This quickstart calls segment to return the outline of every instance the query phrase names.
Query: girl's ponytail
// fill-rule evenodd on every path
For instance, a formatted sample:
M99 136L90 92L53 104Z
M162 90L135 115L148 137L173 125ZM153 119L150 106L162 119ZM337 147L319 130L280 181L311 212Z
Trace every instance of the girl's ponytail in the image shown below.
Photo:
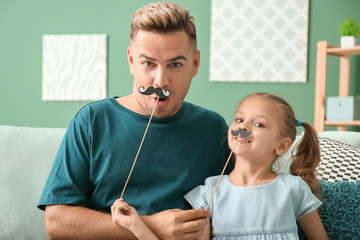
M318 139L317 134L315 130L312 125L306 122L301 122L301 127L302 125L305 131L300 141L297 146L297 150L293 158L292 164L290 166L290 173L293 175L297 175L301 177L308 184L311 189L313 193L317 198L321 199L322 196L321 185L316 177L316 168L320 162L320 152Z

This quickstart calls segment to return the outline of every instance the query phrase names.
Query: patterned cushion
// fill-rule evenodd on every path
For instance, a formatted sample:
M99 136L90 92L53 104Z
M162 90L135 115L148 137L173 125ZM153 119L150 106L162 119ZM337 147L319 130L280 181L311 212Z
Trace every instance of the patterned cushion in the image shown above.
M319 179L326 180L327 182L344 181L344 180L353 181L360 180L360 147L357 147L347 144L328 138L323 137L319 137L319 142L321 153L321 161L319 165L317 174Z

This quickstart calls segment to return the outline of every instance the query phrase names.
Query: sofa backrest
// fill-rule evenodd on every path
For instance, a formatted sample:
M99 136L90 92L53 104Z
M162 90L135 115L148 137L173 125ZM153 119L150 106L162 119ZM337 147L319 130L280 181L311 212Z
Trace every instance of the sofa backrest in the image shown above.
M329 140L337 144L338 149L339 147L340 149L343 144L346 151L346 147L354 148L359 150L360 144L360 132L344 131L328 131L326 132L322 132L318 133L322 161L327 158L331 155L332 158L337 158L338 152L332 152L327 149L330 148L325 145L329 143ZM288 152L278 157L277 161L276 161L274 166L274 170L278 172L289 173L289 168L291 164L292 160L291 156L291 152L296 153L296 147L302 136L298 135L295 140ZM360 163L360 159L356 161ZM337 149L331 149L335 151Z
M44 212L40 210L36 207L39 200L53 161L59 147L61 141L66 129L46 128L16 127L10 126L0 126L0 225L0 239L48 239L45 231L44 218Z

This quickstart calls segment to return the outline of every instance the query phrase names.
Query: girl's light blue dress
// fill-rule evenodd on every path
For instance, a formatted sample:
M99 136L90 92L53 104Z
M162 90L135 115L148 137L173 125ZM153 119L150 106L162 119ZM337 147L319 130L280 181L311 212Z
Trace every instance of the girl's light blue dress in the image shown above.
M279 174L272 182L261 185L246 187L239 187L232 184L229 180L227 175L223 176L216 192L209 207L213 214L211 218L212 224L212 239L227 240L244 239L248 240L269 239L299 239L296 221L303 216L315 210L322 204L312 193L309 187L300 177L287 174ZM185 199L196 209L204 209L207 205L220 176L216 176L206 179L205 184L197 187L185 195Z

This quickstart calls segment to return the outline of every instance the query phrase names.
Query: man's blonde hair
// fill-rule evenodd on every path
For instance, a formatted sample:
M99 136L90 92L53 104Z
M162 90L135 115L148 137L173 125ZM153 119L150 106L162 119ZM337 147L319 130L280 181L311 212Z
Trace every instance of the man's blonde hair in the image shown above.
M137 32L140 30L150 31L162 33L172 32L184 30L188 35L190 39L194 41L196 47L196 30L193 17L189 15L189 11L185 9L180 5L175 3L169 2L158 2L149 4L144 7L137 10L134 15L132 20L131 27L130 38L132 41L135 37Z

